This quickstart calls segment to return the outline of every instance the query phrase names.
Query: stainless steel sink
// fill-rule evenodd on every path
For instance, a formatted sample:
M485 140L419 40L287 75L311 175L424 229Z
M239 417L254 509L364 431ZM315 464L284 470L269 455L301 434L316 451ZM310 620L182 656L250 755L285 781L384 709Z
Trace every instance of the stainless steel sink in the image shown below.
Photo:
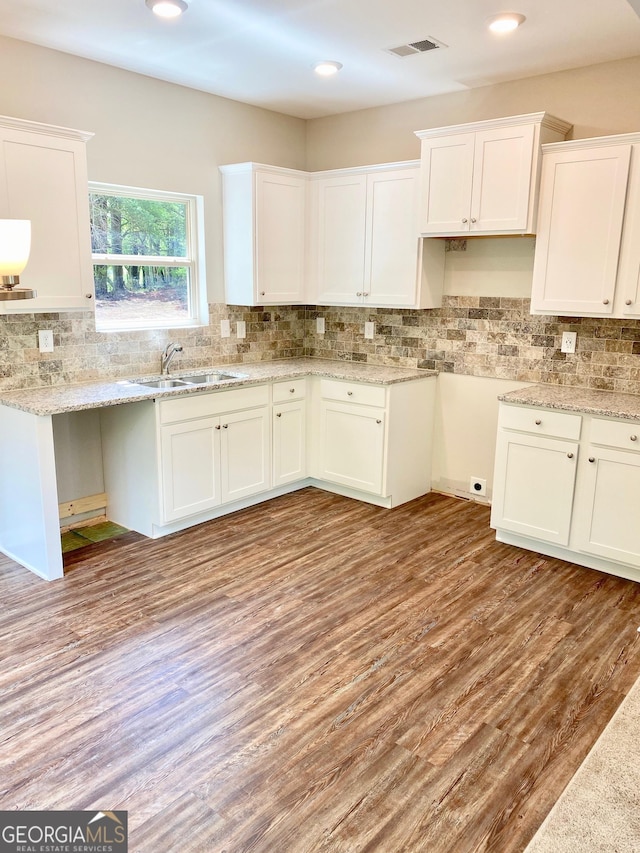
M218 371L201 374L195 374L181 377L181 379L184 383L191 384L214 384L226 380L246 378L241 374L232 374Z
M167 379L163 379L143 381L138 381L133 384L151 388L164 389L168 389L187 386L191 383L175 378L169 378Z

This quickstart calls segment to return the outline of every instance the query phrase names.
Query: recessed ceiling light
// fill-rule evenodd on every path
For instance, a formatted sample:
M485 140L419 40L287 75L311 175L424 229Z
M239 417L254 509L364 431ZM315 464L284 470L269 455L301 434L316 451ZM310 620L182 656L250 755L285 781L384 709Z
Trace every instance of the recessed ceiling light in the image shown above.
M495 33L505 33L510 32L516 29L526 20L525 16L519 13L511 12L502 12L487 19L488 28Z
M174 18L179 16L188 9L188 4L183 0L146 0L146 4L157 16L165 18Z
M331 76L337 73L343 67L341 62L325 60L315 63L313 66L315 73L321 76Z

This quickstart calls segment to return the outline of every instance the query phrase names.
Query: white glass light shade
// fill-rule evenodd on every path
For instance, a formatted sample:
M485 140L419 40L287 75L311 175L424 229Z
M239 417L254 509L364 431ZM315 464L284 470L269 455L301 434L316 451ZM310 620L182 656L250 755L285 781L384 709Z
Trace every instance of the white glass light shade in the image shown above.
M511 12L503 12L488 19L487 24L490 30L495 33L506 33L511 32L519 27L526 20L525 16L519 13Z
M19 276L27 264L29 256L31 241L31 220L22 220L0 219L0 276Z
M157 16L165 18L172 18L179 17L188 7L187 3L183 0L146 0L146 4Z
M334 75L340 71L343 66L340 62L329 60L324 60L316 63L313 67L316 74L326 77Z

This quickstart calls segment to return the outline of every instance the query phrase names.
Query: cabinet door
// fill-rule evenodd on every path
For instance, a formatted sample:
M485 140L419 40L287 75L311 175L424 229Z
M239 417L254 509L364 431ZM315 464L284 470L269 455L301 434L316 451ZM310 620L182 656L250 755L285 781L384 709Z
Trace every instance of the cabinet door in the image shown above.
M256 184L255 230L256 234L256 300L258 304L289 304L303 301L305 267L306 180L299 177L258 172L255 176Z
M256 409L220 416L221 432L221 494L223 503L236 500L267 490L270 486L270 437L268 407L261 407Z
M491 523L492 527L560 545L568 545L575 482L578 443L500 430L497 443Z
M366 175L359 174L319 180L316 187L315 222L317 295L316 300L317 304L353 304L362 300L364 285L366 202Z
M640 497L640 454L604 448L588 448L589 455L584 465L584 477L582 484L584 491L584 509L576 518L576 544L581 551L640 567L640 528L639 519Z
M194 421L166 425L161 428L161 470L163 523L184 518L217 506L221 503L220 483L220 420L216 418L201 418Z
M417 273L419 249L419 240L417 210L419 183L419 169L407 169L370 174L367 179L367 199L366 222L367 245L365 256L365 303L377 306L412 306L416 304Z
M623 231L617 279L617 296L619 308L618 316L640 318L640 143L632 145L631 158L623 227Z
M383 495L383 476L385 420L384 412L369 407L326 401L321 402L319 477L322 479L379 495Z
M279 486L302 479L306 476L306 404L304 400L274 405L273 416L273 487Z
M630 145L547 152L543 157L538 228L534 264L531 309L542 313L611 314L613 307L631 149Z
M471 202L475 134L469 133L421 140L421 200L420 231L424 234L452 235L469 231L470 206Z
M2 312L25 311L31 312L92 309L94 292L89 220L88 188L85 143L81 141L4 128L0 130L0 215L4 218L30 219L32 224L31 252L28 264L21 276L21 286L34 288L37 292L36 299L14 303L1 303Z
M510 128L504 128L478 132L475 136L473 179L470 213L470 232L522 233L527 227L531 181L534 138L534 125L523 125Z

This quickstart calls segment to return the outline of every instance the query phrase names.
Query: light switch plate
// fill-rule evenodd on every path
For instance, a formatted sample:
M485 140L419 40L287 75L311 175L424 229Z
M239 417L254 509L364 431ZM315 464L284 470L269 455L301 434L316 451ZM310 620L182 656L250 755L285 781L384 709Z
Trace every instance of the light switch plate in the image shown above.
M54 351L54 345L53 330L39 330L38 333L39 351L42 353L50 353Z
M566 331L562 333L561 348L561 352L570 354L575 353L576 349L577 332L566 332Z
M222 319L221 322L221 338L229 338L231 335L230 319Z
M364 327L364 335L365 339L373 339L375 332L375 322L365 322Z
M325 334L325 317L316 317L316 332L319 334Z
M242 339L246 338L246 321L237 321L236 334L238 339Z

